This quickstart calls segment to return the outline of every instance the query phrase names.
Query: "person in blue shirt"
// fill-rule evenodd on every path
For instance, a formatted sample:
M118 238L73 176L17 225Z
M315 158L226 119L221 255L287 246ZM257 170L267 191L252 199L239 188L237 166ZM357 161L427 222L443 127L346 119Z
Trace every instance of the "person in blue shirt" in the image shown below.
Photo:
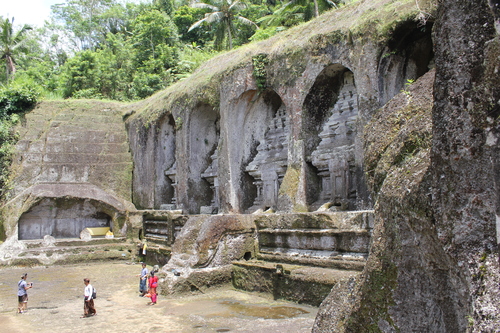
M142 267L140 275L139 274L140 278L139 290L140 294L139 296L143 297L147 292L147 280L149 272L146 266L146 263L142 263Z
M27 312L27 307L28 297L27 290L32 288L33 287L33 283L28 284L26 281L27 275L27 273L25 273L21 276L21 280L18 283L18 303L19 301L18 309L18 313L23 314L26 310Z

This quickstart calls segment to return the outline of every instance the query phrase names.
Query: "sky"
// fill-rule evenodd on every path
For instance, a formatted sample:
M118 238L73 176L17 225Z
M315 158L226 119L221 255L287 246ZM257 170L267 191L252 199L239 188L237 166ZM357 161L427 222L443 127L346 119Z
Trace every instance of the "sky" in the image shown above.
M14 17L14 25L19 25L28 24L39 27L43 26L45 20L49 18L51 11L51 6L60 3L65 3L65 0L0 0L0 15L5 19ZM140 2L145 0L128 0L128 2Z
M45 20L49 18L51 10L50 9L51 5L66 2L63 0L0 0L0 15L5 19L14 17L14 25L29 24L33 26L41 27Z

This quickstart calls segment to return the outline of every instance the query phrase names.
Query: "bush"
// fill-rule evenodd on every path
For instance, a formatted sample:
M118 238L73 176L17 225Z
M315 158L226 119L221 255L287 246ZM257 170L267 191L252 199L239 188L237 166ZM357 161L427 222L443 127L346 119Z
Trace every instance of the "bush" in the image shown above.
M34 107L41 93L41 89L33 83L17 83L15 82L5 87L0 88L0 117L16 113L21 113L29 110Z
M15 114L10 114L12 115L7 115L0 118L0 196L4 196L6 192L10 189L9 183L10 173L10 166L12 162L12 158L14 150L14 146L18 139L18 133L14 130L14 126L20 121L19 115Z

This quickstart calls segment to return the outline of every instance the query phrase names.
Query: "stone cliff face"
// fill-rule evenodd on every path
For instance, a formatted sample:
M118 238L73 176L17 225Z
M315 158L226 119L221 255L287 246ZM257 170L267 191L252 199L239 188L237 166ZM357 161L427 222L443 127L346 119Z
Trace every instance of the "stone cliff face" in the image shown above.
M361 131L372 112L400 91L408 80L414 80L426 73L433 64L431 33L432 21L417 22L413 19L421 12L414 3L381 1L356 3L323 16L316 22L287 32L267 41L246 47L210 61L190 78L144 102L131 107L127 121L135 163L134 178L134 202L142 208L180 208L191 215L203 212L246 213L269 209L282 212L313 211L324 204L338 210L371 208L372 203L364 175ZM293 45L285 41L294 39Z
M500 94L499 85L499 24L498 1L480 1L473 3L465 1L447 1L442 4L438 14L434 37L436 41L436 75L433 116L433 143L431 155L432 193L432 205L437 233L445 252L454 258L467 279L465 286L471 296L471 301L468 305L469 315L472 331L483 332L499 331L500 319L498 312L500 297L498 289L499 274L498 261L499 210L498 171L499 160L498 151L498 123Z

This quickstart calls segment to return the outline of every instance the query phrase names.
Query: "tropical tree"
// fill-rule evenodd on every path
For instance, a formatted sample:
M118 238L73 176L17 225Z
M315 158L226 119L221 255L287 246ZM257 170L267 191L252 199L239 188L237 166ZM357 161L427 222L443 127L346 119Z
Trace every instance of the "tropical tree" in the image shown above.
M73 33L77 41L79 50L92 49L96 49L106 36L107 29L118 29L117 26L122 22L118 22L120 17L117 12L119 5L113 0L66 0L66 3L56 4L51 7L54 18L59 22L63 23L65 28ZM111 19L106 13L111 10L114 14L115 18Z
M211 10L213 12L206 13L204 18L192 24L188 31L188 32L204 24L215 25L215 47L220 49L225 39L227 42L227 49L232 49L233 45L233 35L235 34L234 21L237 21L245 25L250 25L258 29L258 26L252 21L238 14L242 9L247 8L245 4L239 1L225 0L206 0L206 2L199 2L191 4L192 7L199 8L206 8Z
M15 33L13 25L14 21L13 17L10 21L7 17L4 21L2 18L0 25L0 59L5 60L6 72L6 79L8 83L12 78L16 71L16 54L27 53L27 49L25 46L27 39L27 32L32 29L31 26L25 24Z

